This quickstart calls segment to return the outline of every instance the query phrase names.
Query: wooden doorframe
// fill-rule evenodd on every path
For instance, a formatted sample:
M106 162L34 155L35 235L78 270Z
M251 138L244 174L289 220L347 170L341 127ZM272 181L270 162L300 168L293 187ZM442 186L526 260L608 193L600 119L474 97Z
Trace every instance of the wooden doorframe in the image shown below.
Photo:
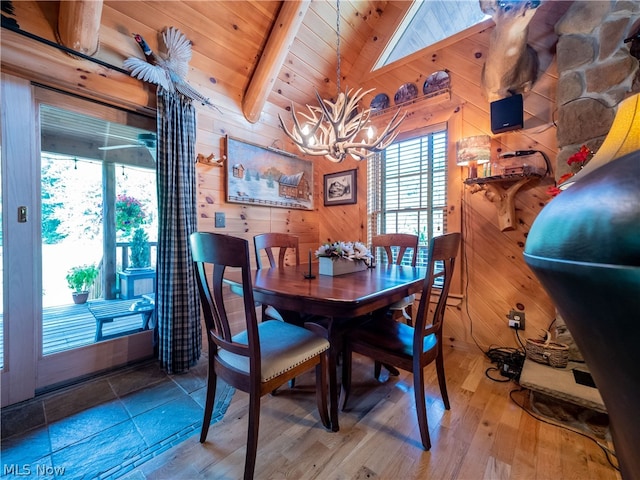
M4 341L4 367L0 374L2 407L33 397L36 383L36 358L41 336L41 323L35 320L41 317L36 313L42 311L41 282L40 275L30 266L41 264L41 246L34 231L39 231L38 224L40 220L39 203L39 188L24 189L23 185L29 185L36 176L39 165L39 157L34 139L37 130L33 87L28 81L3 74L1 78L2 126L3 235ZM19 207L27 207L27 223L19 223L17 212ZM27 339L19 344L8 339Z
M59 108L72 109L70 105L78 103L78 99L66 99L64 95L49 91L45 93L26 80L2 74L1 78L2 134L3 249L4 329L4 367L0 372L1 406L5 406L32 398L41 390L95 374L153 356L153 330L146 331L46 356L42 356L42 274L40 138L39 112L42 95L49 104L54 95L60 95ZM28 218L27 223L19 223L17 212L19 206L27 206ZM98 107L90 105L92 112Z

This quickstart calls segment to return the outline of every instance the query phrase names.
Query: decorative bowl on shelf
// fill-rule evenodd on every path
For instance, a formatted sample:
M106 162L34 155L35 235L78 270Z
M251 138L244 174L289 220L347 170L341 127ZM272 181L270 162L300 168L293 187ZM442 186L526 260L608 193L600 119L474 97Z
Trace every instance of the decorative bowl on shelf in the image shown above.
M423 85L423 95L431 95L438 92L450 87L450 79L449 74L445 71L441 70L433 73L426 79Z
M372 100L370 104L371 111L378 111L383 110L389 107L390 101L388 95L384 93L378 93Z
M409 82L404 84L399 88L395 94L394 99L395 104L397 105L413 100L417 97L418 93L418 87L413 83Z

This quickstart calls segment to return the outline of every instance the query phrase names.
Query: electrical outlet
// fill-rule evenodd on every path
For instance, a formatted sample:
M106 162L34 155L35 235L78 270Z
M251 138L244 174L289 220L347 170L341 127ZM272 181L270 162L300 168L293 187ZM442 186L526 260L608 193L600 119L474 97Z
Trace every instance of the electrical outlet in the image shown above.
M510 328L513 328L519 330L525 330L525 316L524 312L517 311L512 309L507 316L508 320L508 324Z
M223 212L215 212L215 228L224 228L225 226L225 213Z

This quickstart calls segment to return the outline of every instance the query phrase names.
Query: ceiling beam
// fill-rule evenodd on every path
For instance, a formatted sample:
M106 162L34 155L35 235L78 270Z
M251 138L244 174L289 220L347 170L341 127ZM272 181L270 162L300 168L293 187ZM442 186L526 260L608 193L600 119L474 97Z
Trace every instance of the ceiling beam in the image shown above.
M103 0L79 0L75 1L65 0L60 1L57 30L60 43L64 46L87 55L93 55L98 51L99 39L99 31L103 4Z
M311 2L303 0L283 1L279 13L268 39L263 52L245 93L242 106L245 118L251 123L255 123L259 120L261 113L269 95L273 88L274 83L300 27Z

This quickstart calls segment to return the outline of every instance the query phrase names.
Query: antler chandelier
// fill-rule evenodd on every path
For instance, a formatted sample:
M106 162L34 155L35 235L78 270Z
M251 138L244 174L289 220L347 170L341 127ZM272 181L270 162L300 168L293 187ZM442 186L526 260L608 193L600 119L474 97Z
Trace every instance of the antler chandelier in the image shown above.
M341 73L340 48L340 4L337 0L336 44L337 60L337 97L335 101L321 98L317 91L318 106L307 105L308 112L300 112L300 116L305 119L301 123L292 104L291 109L293 125L292 131L286 126L281 116L278 116L282 127L286 134L304 154L315 156L323 156L330 161L340 163L349 155L357 161L365 160L378 152L382 151L393 142L399 132L397 130L405 115L398 110L384 130L377 137L370 121L371 109L365 109L360 112L358 108L359 101L374 89L360 90L347 89L341 93L340 83Z

